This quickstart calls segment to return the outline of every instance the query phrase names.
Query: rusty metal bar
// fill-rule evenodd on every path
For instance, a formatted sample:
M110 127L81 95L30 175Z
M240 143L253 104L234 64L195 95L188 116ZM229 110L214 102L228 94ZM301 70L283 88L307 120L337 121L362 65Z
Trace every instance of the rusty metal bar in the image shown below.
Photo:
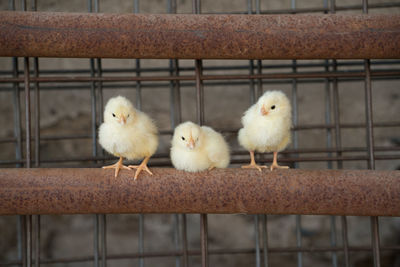
M135 58L162 58L211 59L327 59L400 58L400 51L397 46L400 41L400 14L374 15L339 15L335 14L313 15L173 15L105 14L34 12L15 12L5 11L0 13L0 56L72 57Z
M314 170L304 170L266 171L262 173L235 168L216 170L210 172L188 173L167 168L153 168L154 176L145 176L134 182L132 171L123 171L116 180L109 171L98 169L3 169L0 173L0 215L24 214L127 213L208 213L291 214L311 214L377 216L400 216L400 171Z

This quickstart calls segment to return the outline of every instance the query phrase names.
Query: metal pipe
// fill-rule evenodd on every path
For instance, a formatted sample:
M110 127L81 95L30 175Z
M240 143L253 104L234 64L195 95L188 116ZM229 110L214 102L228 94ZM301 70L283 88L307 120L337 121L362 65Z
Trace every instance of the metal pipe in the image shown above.
M127 171L120 173L119 179L114 179L112 173L101 169L3 169L0 173L0 215L24 214L131 213L232 213L267 214L309 214L377 216L400 216L400 171L342 170L306 170L264 171L263 173L235 168L213 170L209 172L191 173L183 172L168 168L153 168L153 177L144 176L136 181L132 178L133 174Z
M400 14L372 15L340 15L336 14L312 15L203 15L101 14L46 12L15 12L5 11L0 13L0 56L72 57L133 58L166 58L207 59L329 59L400 58L400 51L397 45L400 41Z

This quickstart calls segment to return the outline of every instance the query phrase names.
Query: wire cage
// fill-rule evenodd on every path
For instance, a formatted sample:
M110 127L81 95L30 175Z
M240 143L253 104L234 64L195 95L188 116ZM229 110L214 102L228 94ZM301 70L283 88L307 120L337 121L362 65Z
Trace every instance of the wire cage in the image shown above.
M0 3L1 12L0 17L0 56L0 99L1 103L0 170L0 266L267 266L400 266L400 194L399 179L400 153L399 88L400 84L399 25L400 2L394 1L277 1L142 1L70 1L11 1ZM279 15L283 24L288 23L291 33L276 45L288 55L272 50L269 58L257 57L257 51L245 51L243 58L233 52L243 40L227 35L225 44L206 44L182 38L182 50L174 48L175 58L168 53L168 34L150 32L150 41L139 48L152 54L142 57L118 55L120 47L111 40L105 41L107 56L92 53L102 40L95 36L87 46L79 42L87 23L98 23L92 13L116 13L114 19L129 13L141 13L143 21L156 14L167 23L172 18L165 14L185 14L182 32L193 23L194 14L206 14L221 18L227 15L241 15L234 26L240 25L240 20L257 21L257 15ZM111 97L118 94L127 96L136 106L154 118L160 131L160 145L149 165L156 170L154 177L139 178L144 185L134 184L126 172L122 171L122 178L110 181L111 173L98 168L116 159L105 153L98 144L97 130L103 119L104 104ZM240 170L240 166L248 161L248 153L236 142L242 114L265 90L282 89L291 100L293 111L292 144L280 154L280 160L295 170L259 174ZM172 170L169 156L170 140L174 129L179 123L188 120L212 126L224 135L231 147L231 164L227 170L217 170L213 173L186 174ZM381 15L376 21L382 30L355 33L353 42L335 50L329 50L330 43L341 38L318 29L327 42L312 46L313 40L304 45L291 38L307 31L306 20L296 20L302 14L322 15L308 18L316 28L327 15L353 14L355 27L369 26L365 13ZM30 31L33 27L21 24L61 16L61 23L82 29L72 44L48 19L49 36L59 40L46 47L43 35L24 46L23 30ZM113 200L119 193L126 202L142 200L135 208ZM271 179L276 183L271 189L272 199L266 200L263 191ZM353 16L330 18L334 28L350 22L342 20ZM257 163L271 163L271 155L256 154ZM215 47L227 54L211 56L213 50L201 49ZM44 184L48 187L42 196L36 189ZM199 39L210 33L206 31L194 32ZM383 40L367 39L377 33ZM19 42L11 42L7 38L21 38ZM282 190L291 183L292 192ZM184 50L191 41L194 49ZM7 55L10 46L16 54ZM42 13L55 11L80 13ZM136 53L129 46L126 53ZM193 195L203 197L193 202ZM107 17L98 24L103 27ZM201 53L197 58L193 51Z

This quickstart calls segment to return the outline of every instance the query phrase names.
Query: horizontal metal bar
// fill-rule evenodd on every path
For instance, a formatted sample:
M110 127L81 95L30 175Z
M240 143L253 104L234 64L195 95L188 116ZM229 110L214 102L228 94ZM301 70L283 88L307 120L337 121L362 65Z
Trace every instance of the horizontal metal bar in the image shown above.
M107 254L107 260L135 259L140 257L144 258L167 257L183 256L183 251L158 251L156 252L133 253L121 254ZM268 253L294 253L298 252L313 253L329 252L338 251L343 251L343 247L288 247L284 248L274 247L268 248ZM43 264L69 263L86 262L93 261L93 256L82 256L80 257L61 258L49 259L41 259L39 263ZM209 249L209 255L240 254L255 254L255 248L238 248L236 249ZM349 251L371 251L371 247L365 246L355 246L353 247L349 247ZM379 250L386 251L396 251L400 250L400 246L381 246ZM21 261L16 260L14 261L0 262L0 266L17 265L21 264ZM201 250L187 250L188 255L193 256L201 255Z
M62 84L46 86L41 86L41 91L46 90L81 90L90 89L90 85L81 84L83 83L75 85L66 85ZM207 88L215 86L228 86L228 88L233 88L233 86L239 86L248 85L248 81L242 80L229 80L227 81L220 81L210 82L204 81L204 86ZM141 84L141 88L151 89L160 88L169 88L170 84L169 82L155 82L153 83L149 83ZM132 84L126 83L122 84L120 83L116 84L114 83L112 84L103 84L103 89L111 89L109 90L132 88ZM289 84L293 83L293 79L268 79L270 80L262 79L263 84ZM318 78L314 79L302 79L295 81L299 84L304 84L319 83L327 81L323 78ZM364 81L366 77L358 76L360 77L346 78L334 78L339 82L353 82ZM382 80L396 80L400 79L400 76L390 76L384 77L380 76L376 76L371 79L375 81ZM180 87L192 87L196 84L193 82L180 82ZM13 87L11 86L9 87L0 87L0 91L11 91Z
M88 74L92 71L89 69L65 69L61 70L53 69L41 69L40 71L41 75L54 74ZM248 70L248 65L236 65L234 66L204 66L203 71L215 71L222 70L226 71L233 70ZM135 68L103 68L102 71L104 73L133 73L139 70ZM321 63L297 63L295 67L302 68L310 68L332 66L334 65L331 63L319 62ZM261 69L280 69L293 68L293 64L288 63L284 64L263 64ZM378 65L400 65L400 60L389 60L371 60L371 67ZM364 61L360 60L350 61L346 61L342 62L337 62L336 65L339 69L342 66L364 66ZM147 68L140 68L140 73L153 72L168 72L170 69L166 67L149 67ZM196 69L193 67L185 67L179 66L179 72L183 72L188 71L192 72ZM0 70L0 75L11 75L14 73L12 71ZM23 74L23 71L19 71L18 74ZM34 72L30 71L31 75L33 76Z
M133 172L122 171L118 178L114 178L113 172L101 169L3 169L0 173L0 215L31 214L144 213L235 213L258 214L293 214L383 216L400 216L400 171L310 170L291 170L265 171L261 172L236 168L214 170L197 173L190 173L168 168L152 168L153 176L144 174L137 180L133 180Z
M222 75L201 75L201 80L230 80L234 79L238 80L249 79L275 79L294 78L298 79L307 78L327 78L360 77L365 77L365 71L347 71L345 72L308 72L286 73L257 74L247 75L242 74ZM126 76L104 77L106 76L96 77L70 76L48 77L33 77L29 80L33 82L93 82L106 82L147 81L171 81L178 80L182 81L195 80L195 76L191 75L183 75L181 76ZM377 71L371 72L371 76L400 76L400 70L395 70L391 71ZM0 77L0 83L9 83L24 82L24 78L16 78L8 77L10 78Z
M400 58L398 46L400 42L400 14L374 15L339 15L335 14L323 15L176 15L103 14L36 12L15 12L5 11L0 13L0 56L67 57L100 58L171 58L194 59L329 59Z
M89 134L78 134L74 135L59 135L55 136L51 135L47 136L41 136L41 141L45 142L48 141L62 141L76 139L88 139L93 137ZM310 124L308 125L298 125L292 128L292 130L298 130L296 131L305 130L330 129L336 128L334 124ZM400 121L398 122L392 121L394 122L377 122L373 123L373 128L392 127L400 127ZM338 125L343 129L351 128L364 128L367 126L362 123L343 123ZM0 139L0 143L13 143L18 140L14 137L5 137ZM239 128L227 129L220 129L216 128L217 131L223 133L237 133L239 130ZM174 130L162 130L158 132L161 135L172 135ZM329 152L330 150L326 150L321 152ZM342 151L341 149L337 150L334 151ZM35 138L31 138L32 142ZM302 152L302 150L298 150L298 152ZM377 149L381 149L378 146Z

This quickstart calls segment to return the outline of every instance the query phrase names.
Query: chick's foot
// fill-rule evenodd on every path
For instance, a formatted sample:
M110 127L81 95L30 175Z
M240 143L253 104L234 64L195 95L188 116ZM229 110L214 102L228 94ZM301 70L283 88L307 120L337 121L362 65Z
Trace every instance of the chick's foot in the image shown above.
M132 169L136 169L136 174L135 172L134 180L136 180L141 171L144 170L150 174L150 175L154 175L152 173L147 166L147 162L148 162L150 157L146 157L140 165L129 165L128 168Z
M266 168L266 166L261 165L257 165L255 161L254 152L255 151L250 151L250 155L251 161L249 165L240 166L242 167L240 168L250 169L248 168L253 168L258 169L261 173L262 169L262 168Z
M277 154L279 153L275 152L273 154L273 162L270 167L270 170L273 171L275 169L289 169L289 167L287 166L282 166L278 165L277 160Z
M120 157L119 161L116 163L112 165L106 166L101 167L104 169L115 169L115 177L117 177L119 173L120 169L125 169L130 170L130 168L124 165L123 164L123 159L124 158Z
M269 167L271 171L275 169L289 169L289 166L283 166L279 165L276 163L274 164L273 164Z
M256 163L252 163L248 165L244 165L240 167L246 169L252 169L250 168L258 169L261 173L262 169L262 168L266 168L268 167L261 165L257 165Z

